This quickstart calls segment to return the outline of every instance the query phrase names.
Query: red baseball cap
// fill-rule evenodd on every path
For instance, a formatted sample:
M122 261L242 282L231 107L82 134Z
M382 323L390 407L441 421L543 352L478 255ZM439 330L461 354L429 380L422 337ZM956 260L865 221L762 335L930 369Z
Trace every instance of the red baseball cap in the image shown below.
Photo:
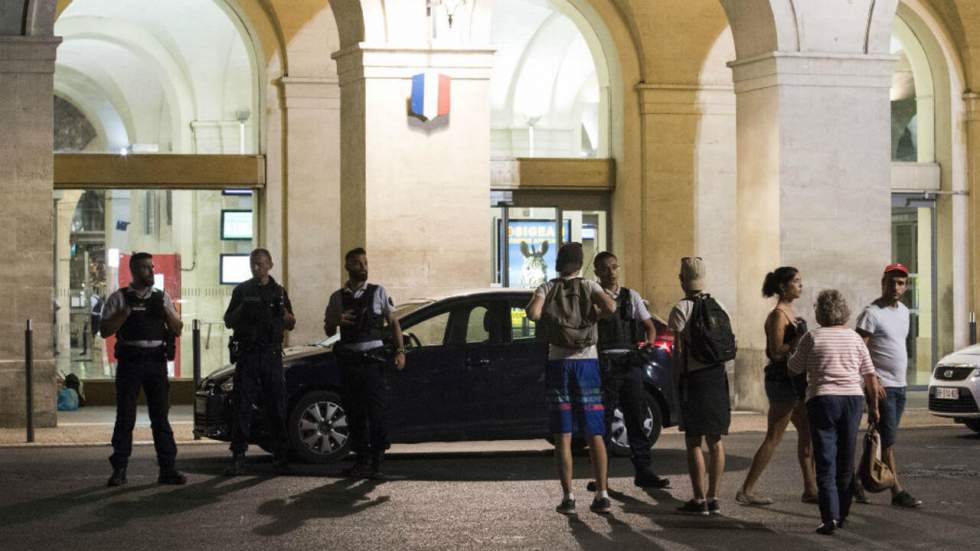
M900 263L892 263L885 267L884 272L886 274L890 272L899 272L904 273L907 277L910 272L906 266Z

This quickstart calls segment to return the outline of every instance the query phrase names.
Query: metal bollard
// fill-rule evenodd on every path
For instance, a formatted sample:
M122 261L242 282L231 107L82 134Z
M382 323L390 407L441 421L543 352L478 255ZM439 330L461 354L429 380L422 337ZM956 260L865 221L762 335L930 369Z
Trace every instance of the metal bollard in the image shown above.
M200 320L194 318L192 333L192 355L194 390L194 405L196 408L196 393L201 381L201 344L200 339L201 335L200 328ZM200 440L200 435L194 434L194 440Z
M25 337L25 371L26 393L26 437L28 443L33 443L35 440L33 414L33 337L32 320L28 319L26 324Z
M972 311L970 315L969 330L970 344L973 345L977 344L977 330L976 313Z

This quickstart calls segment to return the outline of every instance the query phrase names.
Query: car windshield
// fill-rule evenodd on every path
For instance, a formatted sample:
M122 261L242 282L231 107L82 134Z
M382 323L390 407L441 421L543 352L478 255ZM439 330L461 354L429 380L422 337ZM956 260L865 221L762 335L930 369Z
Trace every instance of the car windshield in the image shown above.
M395 312L396 318L401 319L408 314L417 310L422 307L433 303L434 301L430 299L414 299L403 303L395 307ZM339 340L339 333L315 343L315 346L326 348L332 347L334 343Z

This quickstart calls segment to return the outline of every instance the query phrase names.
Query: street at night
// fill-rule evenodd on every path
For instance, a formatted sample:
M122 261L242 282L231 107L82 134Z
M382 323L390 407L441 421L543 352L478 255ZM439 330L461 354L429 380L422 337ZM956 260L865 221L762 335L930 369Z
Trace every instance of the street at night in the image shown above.
M221 475L229 456L223 444L181 445L178 466L190 477L186 487L158 487L152 446L137 446L129 470L129 484L120 488L106 488L108 447L0 448L0 547L8 551L24 549L345 549L699 549L828 549L841 547L903 549L964 549L973 547L980 536L980 438L962 427L903 429L897 449L905 486L925 503L921 509L908 511L890 506L887 494L872 495L873 505L854 504L847 528L830 537L812 533L819 522L817 506L800 503L801 483L794 452L796 435L789 433L756 490L777 502L769 507L744 507L733 501L762 433L742 432L725 438L728 454L721 515L704 518L683 516L674 510L691 495L679 434L665 434L654 455L655 467L673 482L670 491L644 491L633 486L627 459L614 459L611 465L612 514L604 517L588 512L587 458L576 458L577 517L565 517L553 511L561 495L544 441L398 446L385 466L390 479L382 484L338 478L344 463L328 466L298 465L294 476L272 477L271 457L259 451L251 456L250 475L231 479Z

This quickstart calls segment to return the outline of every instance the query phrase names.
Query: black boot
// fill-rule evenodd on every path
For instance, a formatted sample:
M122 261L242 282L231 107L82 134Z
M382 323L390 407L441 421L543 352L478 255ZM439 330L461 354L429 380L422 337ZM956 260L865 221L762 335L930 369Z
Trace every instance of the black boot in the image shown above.
M637 470L634 479L634 485L638 487L660 489L665 489L670 487L670 482L667 478L661 477L651 471L647 468Z
M185 475L181 473L171 466L172 467L161 467L159 472L158 481L159 484L174 485L182 485L186 484L187 480Z
M240 476L246 474L246 469L245 454L235 454L232 459L232 463L228 466L224 472L224 476Z
M127 468L124 466L114 468L112 473L109 479L108 478L107 486L114 487L123 485L127 483L127 477L126 472Z

